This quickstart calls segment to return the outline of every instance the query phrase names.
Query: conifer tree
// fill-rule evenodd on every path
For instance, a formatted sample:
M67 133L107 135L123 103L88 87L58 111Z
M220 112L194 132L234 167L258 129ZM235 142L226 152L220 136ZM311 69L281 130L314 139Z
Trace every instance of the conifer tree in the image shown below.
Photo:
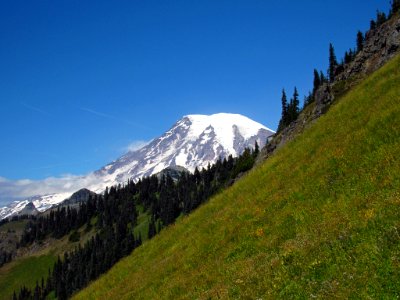
M321 84L328 82L327 81L326 77L322 71L320 71L320 78Z
M364 36L362 32L360 31L358 31L357 36L357 53L359 52L363 49L364 43Z
M313 93L314 95L316 91L322 83L321 80L319 73L316 69L314 69L314 73L313 88Z
M347 52L349 51L345 51L344 58L344 63L347 64L351 61L351 58L349 53Z
M282 130L287 124L288 120L288 106L286 93L284 89L282 91L281 104L282 106L281 119L279 123L278 130L278 132Z
M300 105L299 99L299 95L296 87L295 86L292 100L292 106L293 104L292 111L292 116L291 121L293 121L297 119L300 110L299 107L299 103Z
M304 97L304 101L303 108L304 108L308 105L314 101L314 97L312 93L310 91L308 95Z
M375 30L376 28L376 24L375 20L371 20L370 23L370 30Z
M356 55L356 51L355 50L349 49L350 62L351 61L354 59Z
M393 15L397 13L400 9L400 0L392 0L391 5L391 15Z
M156 233L156 228L154 219L154 215L151 219L150 223L149 221L148 239L150 239L155 236L157 232Z
M378 10L377 13L376 22L376 26L379 26L386 22L387 18L385 13Z
M253 155L255 159L258 155L260 150L259 151L259 146L257 142L258 141L255 141L255 145Z
M335 78L335 72L338 65L334 49L334 48L331 42L329 46L329 70L328 68L329 78L330 82L333 82Z

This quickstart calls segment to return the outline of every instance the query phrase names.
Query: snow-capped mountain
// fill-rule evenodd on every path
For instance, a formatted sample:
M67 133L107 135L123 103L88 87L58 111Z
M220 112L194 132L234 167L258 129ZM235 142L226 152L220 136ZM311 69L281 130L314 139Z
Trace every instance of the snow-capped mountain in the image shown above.
M187 115L177 122L166 132L143 147L135 151L131 151L97 171L84 176L71 178L70 186L75 189L69 192L57 193L36 197L22 201L15 201L8 206L0 209L0 219L14 214L25 207L27 203L32 202L39 211L43 211L67 198L75 191L81 188L87 188L97 193L102 192L106 187L125 182L129 179L137 180L142 177L155 174L170 166L181 166L192 172L197 168L203 168L219 159L231 155L235 157L242 153L245 147L253 147L256 141L262 148L268 137L275 132L270 129L244 116L237 114L220 113L211 115Z
M230 155L237 156L248 146L253 147L256 141L260 146L264 145L267 137L274 133L273 131L260 124L241 115L220 113L208 116L204 115L189 115L184 117L180 120L169 130L160 137L154 140L142 148L136 151L130 152L96 172L96 174L106 180L108 185L116 183L124 182L130 178L137 179L144 176L148 176L159 172L169 166L182 166L192 172L197 168L202 168L222 157L226 157Z
M4 207L0 208L0 220L2 219L16 214L23 210L29 203L32 203L39 212L42 212L50 208L54 205L59 203L70 197L72 193L53 193L55 194L50 194L39 196L33 196L21 201L15 201Z

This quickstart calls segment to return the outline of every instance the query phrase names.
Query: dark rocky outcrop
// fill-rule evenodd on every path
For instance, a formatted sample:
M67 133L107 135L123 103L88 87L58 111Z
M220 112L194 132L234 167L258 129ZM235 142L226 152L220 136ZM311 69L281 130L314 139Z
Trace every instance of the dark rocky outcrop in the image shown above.
M169 176L175 181L176 181L181 177L182 173L189 173L189 172L186 168L179 166L170 166L172 167L168 167L156 174L156 175L160 180L162 176Z
M389 20L376 29L367 31L363 50L358 53L353 61L344 66L344 70L337 77L337 81L341 81L350 79L354 76L362 77L375 71L381 67L398 53L400 49L400 19L398 16L394 16Z
M35 215L39 214L39 211L38 211L33 203L34 202L29 202L19 213L18 211L18 215Z
M72 206L77 205L80 203L88 201L88 200L90 196L94 196L97 194L85 188L83 188L74 193L67 199L62 202L58 205L56 206Z

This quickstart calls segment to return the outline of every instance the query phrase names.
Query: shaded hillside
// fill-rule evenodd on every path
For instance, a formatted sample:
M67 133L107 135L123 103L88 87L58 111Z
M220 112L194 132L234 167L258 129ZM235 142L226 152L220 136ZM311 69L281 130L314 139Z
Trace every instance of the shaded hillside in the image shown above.
M0 268L0 299L11 299L14 291L19 291L22 286L34 289L37 282L41 285L41 279L46 280L49 272L57 260L57 256L62 254L66 251L70 251L79 245L82 245L94 235L94 230L87 232L83 227L78 230L80 233L80 241L70 241L69 236L66 236L61 239L47 238L40 243L36 243L28 247L18 249L18 252L11 262L6 264ZM12 221L0 227L0 235L3 230L9 230L17 235L13 242L16 243L19 239L28 220L22 220L20 221Z
M75 299L165 299L270 298L369 298L394 298L400 295L400 193L400 159L397 152L400 147L400 57L397 57L351 90L324 115L301 135L281 148L263 164L253 170L235 185L218 195L191 215L180 220L137 249L128 257L122 260L105 275L77 295Z

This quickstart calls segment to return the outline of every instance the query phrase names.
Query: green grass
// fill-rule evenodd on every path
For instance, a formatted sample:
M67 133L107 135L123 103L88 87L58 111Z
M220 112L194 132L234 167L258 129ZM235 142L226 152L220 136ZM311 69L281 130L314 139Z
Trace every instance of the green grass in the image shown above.
M400 69L399 56L350 91L322 117L304 133L281 149L277 153L230 188L216 196L189 216L183 218L140 247L116 265L106 274L75 296L75 299L268 299L351 298L393 299L400 296Z
M149 227L150 217L149 212L145 211L143 207L137 204L138 216L137 224L134 228L133 233L134 231L134 236L137 237L140 235L143 241L148 239L148 231Z
M12 230L18 232L22 232L26 225L28 221L29 220L20 220L18 221L11 221L0 226L0 231L4 231L5 232L9 230Z
M73 250L80 242L82 246L94 234L94 230L87 232L84 230L86 226L84 226L78 230L80 234L79 242L69 242L69 235L57 240L53 239L47 239L40 245L35 245L28 249L24 249L26 253L21 257L19 257L1 267L0 270L0 299L11 299L14 289L17 293L24 284L27 287L35 287L36 281L40 281L42 277L47 278L48 269L53 267L58 255L62 256L64 252ZM9 225L13 229L20 227L19 220L17 223L11 222L6 224L1 227Z
M48 269L52 267L57 258L53 255L42 255L40 256L33 256L17 260L3 266L0 270L0 299L11 299L14 290L19 291L20 287L24 284L28 287L34 288L37 280L38 280L40 285L40 280L43 276L47 279Z

